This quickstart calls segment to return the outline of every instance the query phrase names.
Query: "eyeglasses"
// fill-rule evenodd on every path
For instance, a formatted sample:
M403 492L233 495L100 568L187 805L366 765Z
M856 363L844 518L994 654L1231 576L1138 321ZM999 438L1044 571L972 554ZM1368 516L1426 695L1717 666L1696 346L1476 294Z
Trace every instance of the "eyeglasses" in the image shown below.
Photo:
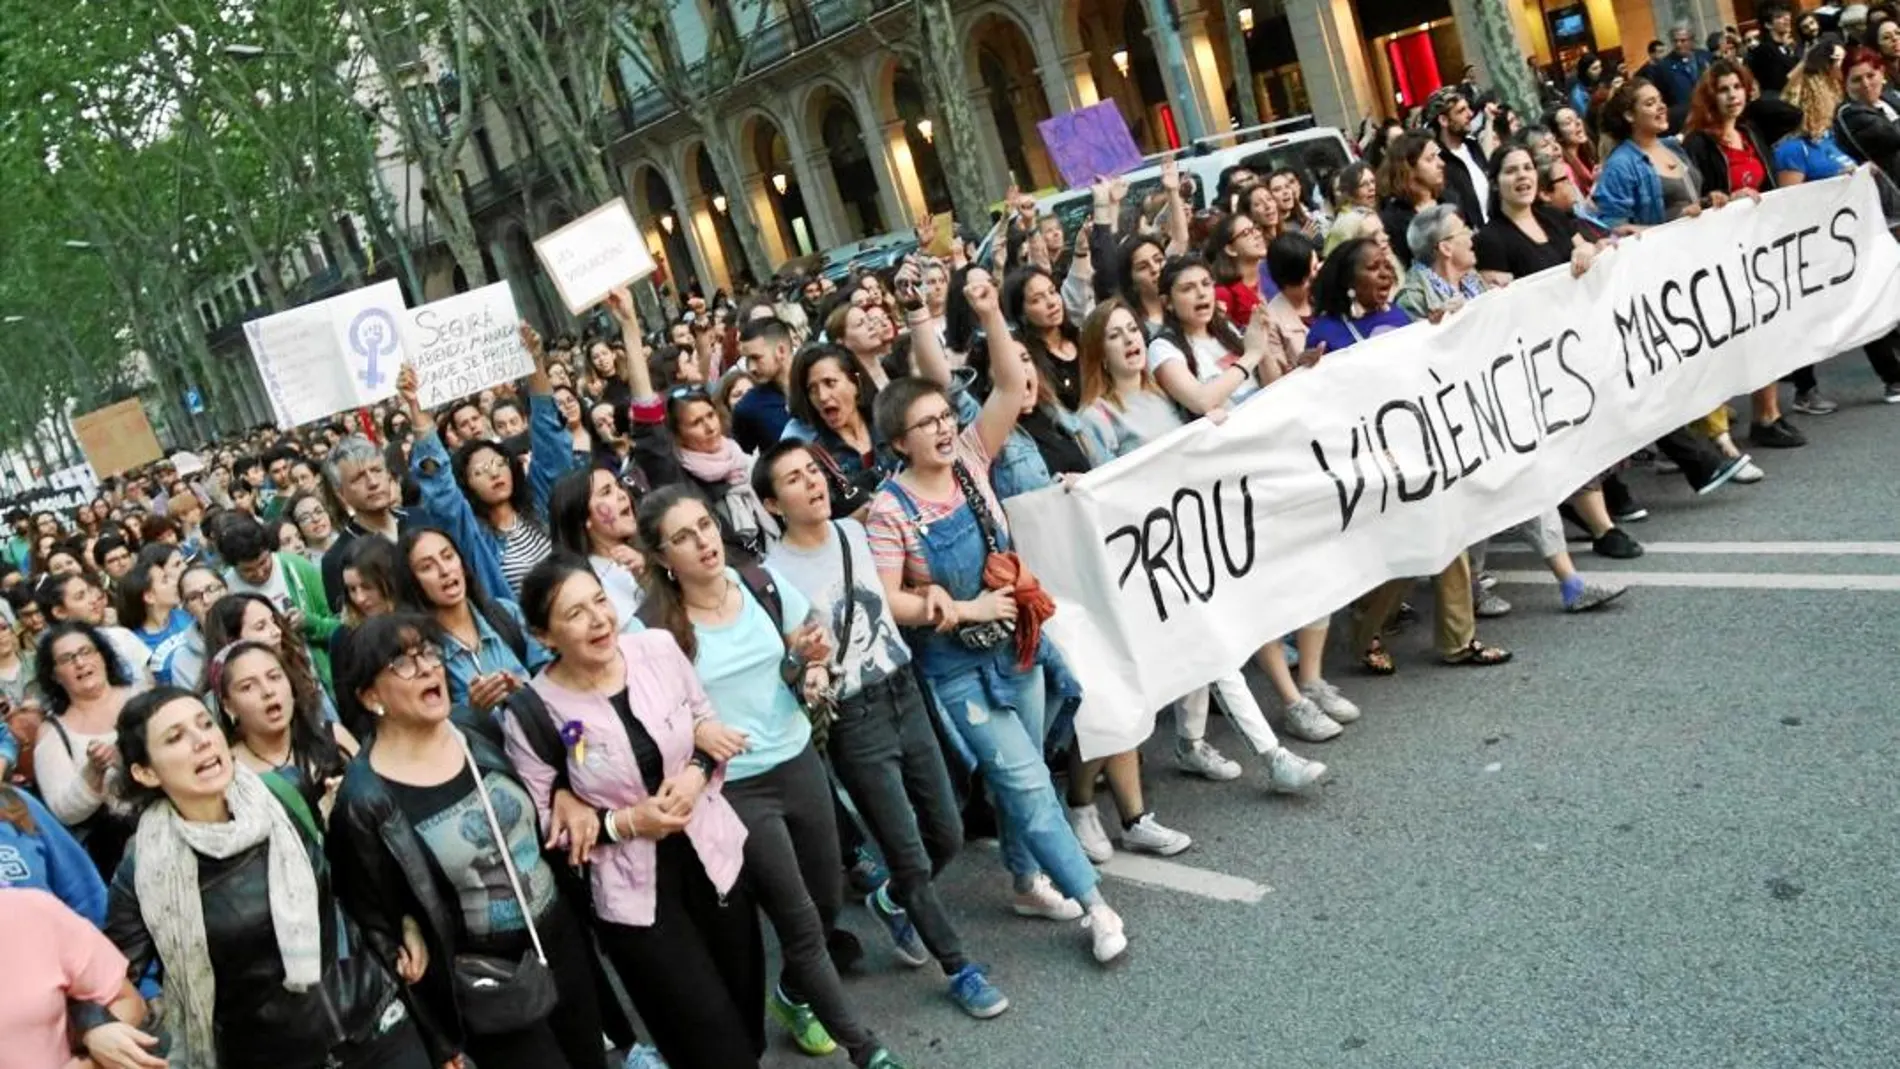
M702 384L686 384L672 387L666 394L669 401L681 401L695 399L708 399L710 395L706 387Z
M498 457L476 464L471 464L467 469L469 475L480 477L500 475L508 470L508 462Z
M309 524L321 516L327 515L327 510L318 505L297 510L293 515L294 520L300 524Z
M425 644L408 650L389 661L385 668L396 678L407 681L412 681L428 671L443 667L444 657L442 650L434 644Z
M187 606L209 601L214 601L226 594L227 588L223 583L213 583L183 596L183 601Z
M953 429L956 427L956 414L948 409L921 419L909 425L906 429L906 433L921 430L934 435L947 426Z
M56 667L71 668L82 660L103 660L103 655L96 647L90 645L59 655L53 658Z
M709 516L704 516L693 526L676 532L665 540L671 548L685 548L689 543L701 546L715 544L721 539L717 523Z

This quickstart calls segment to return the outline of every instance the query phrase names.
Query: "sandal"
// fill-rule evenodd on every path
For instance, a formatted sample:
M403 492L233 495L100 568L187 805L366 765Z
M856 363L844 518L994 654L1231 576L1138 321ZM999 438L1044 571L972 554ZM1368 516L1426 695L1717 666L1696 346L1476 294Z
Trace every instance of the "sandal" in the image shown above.
M1366 651L1361 657L1361 665L1370 675L1387 676L1395 674L1396 666L1389 652L1383 646L1376 636Z
M1505 664L1513 658L1512 652L1503 648L1487 646L1474 639L1459 651L1443 658L1443 663L1450 665L1487 667Z

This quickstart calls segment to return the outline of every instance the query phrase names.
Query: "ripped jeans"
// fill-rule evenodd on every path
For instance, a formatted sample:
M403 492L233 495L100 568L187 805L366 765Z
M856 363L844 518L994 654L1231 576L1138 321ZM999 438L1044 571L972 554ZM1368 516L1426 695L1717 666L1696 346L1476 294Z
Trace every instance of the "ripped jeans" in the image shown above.
M1002 858L1019 891L1038 873L1047 873L1062 895L1085 903L1099 882L1099 874L1083 852L1069 824L1043 755L1047 687L1040 665L1018 674L984 665L929 682L944 718L974 754L1000 818Z

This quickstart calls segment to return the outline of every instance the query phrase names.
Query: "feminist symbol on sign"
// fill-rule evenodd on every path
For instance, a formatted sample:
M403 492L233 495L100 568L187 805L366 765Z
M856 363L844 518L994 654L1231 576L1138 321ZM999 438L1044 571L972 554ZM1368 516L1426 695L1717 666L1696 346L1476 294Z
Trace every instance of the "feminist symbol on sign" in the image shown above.
M378 367L378 357L394 355L398 348L397 328L393 318L385 309L369 308L358 314L349 325L347 336L352 349L365 360L365 367L360 377L367 389L374 390L379 388L385 377Z

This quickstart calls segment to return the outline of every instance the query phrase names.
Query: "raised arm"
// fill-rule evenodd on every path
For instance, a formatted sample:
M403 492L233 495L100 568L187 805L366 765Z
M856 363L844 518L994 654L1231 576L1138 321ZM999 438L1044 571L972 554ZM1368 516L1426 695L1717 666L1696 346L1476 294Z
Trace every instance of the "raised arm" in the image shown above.
M893 289L910 334L910 349L914 373L949 388L951 377L951 366L920 292L921 268L917 256L907 258L893 279Z
M975 425L986 452L993 456L998 455L1016 425L1021 412L1023 394L1027 384L1021 345L1013 338L1001 309L995 284L987 278L966 279L965 293L972 310L985 330L990 366L991 391L976 418Z
M1169 256L1183 255L1189 250L1190 240L1188 210L1176 161L1170 156L1162 162L1161 180L1163 188L1167 195L1166 226L1168 241L1165 251Z
M636 404L657 396L652 381L646 348L637 310L627 287L617 287L608 294L607 303L610 312L620 327L624 349L622 375L629 386L632 399Z

